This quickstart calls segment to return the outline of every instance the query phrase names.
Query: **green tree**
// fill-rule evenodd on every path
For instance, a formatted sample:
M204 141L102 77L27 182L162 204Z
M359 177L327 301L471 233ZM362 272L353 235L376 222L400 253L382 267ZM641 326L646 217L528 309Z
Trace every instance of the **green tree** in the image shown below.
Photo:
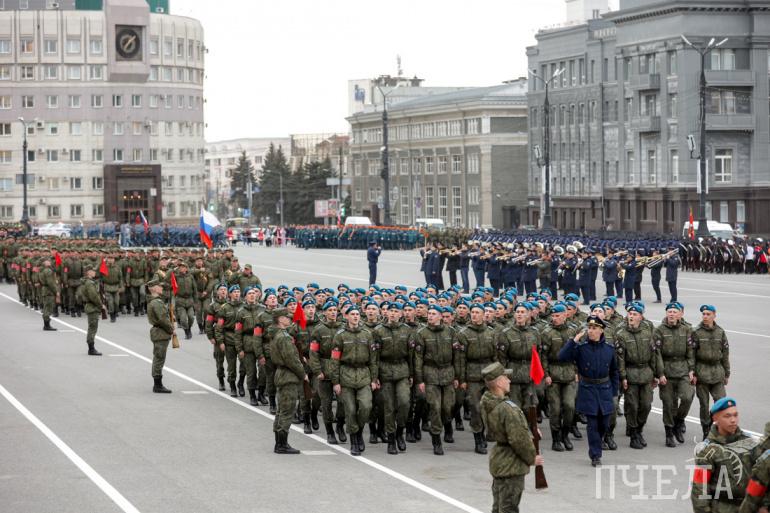
M293 178L290 172L288 163L281 147L277 148L271 143L263 163L261 175L259 181L260 192L255 197L255 202L254 206L256 215L260 218L269 217L273 223L277 223L281 217L275 210L280 198L280 187L281 177L283 178L284 200L288 199L287 191L291 190ZM285 222L289 222L285 212Z
M230 198L228 202L230 207L237 212L237 209L243 209L248 207L248 199L247 194L248 188L248 184L251 183L253 188L256 183L253 167L250 160L246 156L245 150L240 156L237 165L231 169L231 187Z

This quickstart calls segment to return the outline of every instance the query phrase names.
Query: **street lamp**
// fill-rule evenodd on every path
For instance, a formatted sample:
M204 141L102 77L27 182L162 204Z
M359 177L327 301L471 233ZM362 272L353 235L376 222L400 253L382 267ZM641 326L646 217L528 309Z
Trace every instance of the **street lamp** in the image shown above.
M383 98L383 102L382 125L383 123L382 136L383 145L381 148L381 177L383 180L383 191L384 225L390 225L391 221L390 202L390 193L389 188L390 178L389 174L388 135L387 96L400 87L398 83L392 90L387 93L384 92L378 83L377 86Z
M536 147L536 160L538 165L545 168L543 195L543 213L541 227L544 230L552 230L553 226L551 221L550 192L550 107L548 95L549 86L555 80L566 70L562 68L555 71L553 75L547 80L539 76L536 70L528 70L529 74L544 85L545 89L545 96L543 110L544 119L543 128L543 147L544 152L541 159L540 149Z
M22 146L23 152L23 167L22 171L23 183L23 201L21 222L29 234L30 231L29 216L27 197L27 183L28 179L27 168L27 153L28 149L27 138L27 123L22 116L17 119L23 124L23 142Z
M697 47L687 39L685 35L681 35L682 40L691 48L700 54L701 59L699 91L700 93L700 137L699 160L699 206L698 227L696 233L697 236L706 238L711 236L707 223L706 212L706 194L707 182L705 146L706 142L706 93L705 60L706 56L711 50L720 46L727 42L729 38L725 38L715 44L715 38L712 37L708 44L704 47Z

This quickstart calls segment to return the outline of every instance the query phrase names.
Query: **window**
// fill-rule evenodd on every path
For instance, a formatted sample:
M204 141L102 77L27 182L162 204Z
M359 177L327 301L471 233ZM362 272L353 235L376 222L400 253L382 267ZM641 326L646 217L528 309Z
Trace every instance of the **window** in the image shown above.
M176 54L177 58L184 58L184 51L185 47L184 40L183 38L178 38L177 41L177 49Z
M408 176L409 174L409 159L407 158L401 158L399 162L400 174L404 176Z
M656 150L648 150L647 157L647 163L648 183L653 184L655 183L657 174L656 155Z
M479 205L480 199L480 186L469 186L468 189L468 205Z
M10 80L11 78L11 67L7 65L0 65L0 80Z
M433 174L434 172L434 158L432 157L426 157L424 158L425 164L425 174Z
M462 203L461 188L456 186L452 187L452 224L455 226L462 226Z
M34 66L30 65L25 65L20 67L20 71L21 71L20 75L22 80L34 80L35 76L34 75Z
M158 66L150 66L150 71L148 80L151 81L157 81L159 78L159 73Z
M101 149L93 149L92 152L92 161L95 162L102 162L103 160L103 150Z
M453 155L452 158L452 174L460 174L462 171L462 155Z
M91 107L94 108L102 108L103 106L103 95L92 95L91 98Z
M27 155L27 161L30 162L35 162L36 158L36 152L33 150L28 150Z
M750 114L752 110L751 107L751 92L746 90L714 90L710 91L707 107L708 114Z
M354 176L361 176L362 166L362 162L361 160L357 160L353 162Z
M10 219L14 218L13 210L13 206L6 205L2 205L0 208L0 218L6 219ZM0 180L0 190L6 190L2 186L2 184L5 179Z
M151 148L150 151L149 156L149 160L154 162L158 161L158 149L156 148Z
M81 96L79 95L69 95L68 98L68 107L71 108L80 108L81 106Z
M410 224L410 212L409 189L407 186L401 186L400 189L401 215L401 223L406 225Z
M123 122L114 122L113 125L113 135L124 135L125 131L125 123Z
M434 187L428 186L426 189L426 217L435 217L434 191Z
M154 37L150 39L149 46L149 51L150 55L158 55L159 53L159 41L157 37Z
M628 179L628 183L633 184L635 180L634 157L634 151L628 151L626 158L626 168Z
M113 151L113 161L118 162L122 162L123 160L123 149L118 148L114 148Z
M104 215L104 205L102 204L93 204L92 207L92 216L95 217L103 217Z
M172 81L172 69L169 67L163 67L162 70L162 80L168 82ZM170 99L170 95L168 95L166 99Z
M711 50L711 70L736 70L736 55L734 49L723 48L721 49L715 49Z
M179 178L179 187L181 188L185 188L186 186L186 177L185 175L181 175Z
M66 42L66 48L68 54L81 54L81 40L78 38L68 38Z
M150 95L149 98L149 107L152 108L157 108L158 104L158 96L156 95Z
M56 65L44 65L43 70L44 80L58 80L58 75L59 67Z
M47 160L49 162L57 162L59 161L58 150L46 150Z
M82 160L82 150L77 149L74 149L70 150L70 161L73 162L81 162Z
M82 178L80 177L72 177L70 180L70 186L71 190L82 190Z
M729 203L726 201L721 201L719 202L720 210L720 217L719 221L725 223L729 222Z
M96 121L92 122L92 135L99 136L103 135L104 133L104 123L100 121Z
M89 80L104 80L104 69L103 65L88 65L89 73Z
M166 37L165 39L164 37L163 48L163 56L166 57L172 57L173 55L173 42L172 38L168 37Z
M360 188L357 188L355 191L355 201L357 202L361 202L362 200L362 192Z
M736 223L746 223L746 215L745 200L737 200L736 203Z
M11 136L11 123L0 123L0 136Z
M628 57L623 60L623 79L624 81L628 81L631 73L631 62L632 62L630 57Z
M12 152L9 150L0 150L0 163L4 164L7 163L11 163L12 159Z
M648 94L643 96L642 101L640 104L640 116L657 116L657 95L653 94Z
M11 52L11 41L8 39L0 39L0 54L10 54Z
M677 94L670 94L668 100L668 118L674 118L678 116Z
M67 69L67 80L81 80L82 76L82 71L81 66L77 65L68 65L66 69Z
M70 122L69 127L70 135L77 136L83 135L82 134L82 123L80 122Z
M59 218L61 214L60 213L60 206L58 205L48 205L47 210L47 216L49 219L54 218Z
M140 108L142 105L142 96L140 95L135 94L131 95L131 106L135 108Z
M679 183L679 161L678 150L670 150L670 160L671 178L671 182L675 184Z
M655 73L655 54L646 54L639 57L639 73L643 75L644 74L648 74Z
M123 105L123 96L121 95L112 95L112 106L116 108L121 108Z
M26 54L30 54L34 53L34 42L33 38L21 38L20 43L21 53Z
M668 75L677 75L677 70L678 66L677 59L677 55L676 51L669 51L668 54Z
M445 174L447 173L448 161L447 156L439 156L438 159L438 174Z
M165 122L165 135L168 136L172 136L173 134L173 122Z
M480 226L480 216L479 212L475 211L476 212L469 212L468 215L468 223L469 227L471 227L476 228Z
M602 64L602 80L605 81L609 81L609 60L608 58L604 58Z
M11 96L0 96L0 109L11 109L12 107L12 101Z
M89 42L89 47L91 55L101 55L103 52L103 40L100 38L91 38Z
M470 135L474 135L479 133L479 121L481 121L477 118L467 119L467 134Z
M52 109L58 109L59 99L58 95L48 95L47 94L46 99L47 108Z
M45 39L44 42L44 52L49 55L58 53L58 41L55 39Z
M138 148L134 148L132 154L132 160L135 162L141 162L143 159L143 153L142 149Z
M47 126L47 135L55 136L59 134L59 127L58 123L54 122L52 123L48 123Z
M414 157L412 160L412 172L413 176L420 175L422 172L422 159L419 157Z
M447 223L448 204L447 191L447 187L438 187L439 197L439 217Z
M730 183L732 180L732 165L733 149L716 149L714 158L715 162L714 177L715 183Z

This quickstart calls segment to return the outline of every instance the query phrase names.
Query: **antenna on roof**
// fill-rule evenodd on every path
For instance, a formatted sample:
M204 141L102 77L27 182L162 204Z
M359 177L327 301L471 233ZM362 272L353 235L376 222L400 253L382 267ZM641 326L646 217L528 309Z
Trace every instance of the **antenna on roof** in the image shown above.
M398 77L402 77L403 76L403 72L401 62L401 56L399 55L397 55L397 75Z

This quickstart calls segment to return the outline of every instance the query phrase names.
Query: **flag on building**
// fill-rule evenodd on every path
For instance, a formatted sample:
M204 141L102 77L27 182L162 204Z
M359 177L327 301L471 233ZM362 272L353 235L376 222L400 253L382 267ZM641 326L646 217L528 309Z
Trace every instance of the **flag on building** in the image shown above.
M222 225L215 216L203 208L201 208L200 225L200 236L201 242L205 244L210 250L213 245L211 238L211 235L215 227Z

